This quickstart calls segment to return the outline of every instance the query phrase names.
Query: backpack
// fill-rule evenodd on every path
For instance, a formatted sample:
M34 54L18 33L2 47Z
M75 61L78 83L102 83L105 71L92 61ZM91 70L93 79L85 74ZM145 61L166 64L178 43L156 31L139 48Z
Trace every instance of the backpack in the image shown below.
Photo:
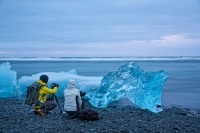
M89 109L85 109L87 110L82 110L79 115L79 119L82 120L92 121L99 120L99 116L98 112L94 111L96 110Z
M36 82L35 82L27 88L27 93L25 102L26 104L31 106L37 104L39 96L39 92L42 86L40 83Z
M92 109L82 109L85 108L84 105L84 101L82 97L82 106L81 104L82 108L81 109L78 101L78 94L76 97L76 102L77 110L79 113L78 112L78 117L80 120L84 120L91 121L99 120L99 116L98 112Z

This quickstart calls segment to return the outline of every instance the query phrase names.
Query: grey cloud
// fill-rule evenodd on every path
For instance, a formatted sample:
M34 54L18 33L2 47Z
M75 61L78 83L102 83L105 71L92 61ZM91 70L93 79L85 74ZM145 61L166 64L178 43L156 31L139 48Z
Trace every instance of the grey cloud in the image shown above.
M146 40L154 38L158 38L165 35L187 33L196 37L199 35L200 19L199 13L200 9L199 1L195 0L183 0L179 1L173 0L167 0L163 1L159 0L115 0L88 0L86 1L80 0L18 0L0 0L0 43L24 43L28 42L35 43L36 47L40 42L51 43L61 43L64 45L76 45L76 43L97 43L104 42L108 43L117 42L124 42L132 40Z

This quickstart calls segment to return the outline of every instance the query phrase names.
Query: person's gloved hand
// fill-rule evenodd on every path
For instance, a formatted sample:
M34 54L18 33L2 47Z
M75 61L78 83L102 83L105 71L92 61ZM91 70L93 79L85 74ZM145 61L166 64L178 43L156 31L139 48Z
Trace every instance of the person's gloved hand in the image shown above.
M52 83L51 87L52 85L52 88L57 87L58 89L59 85L60 84Z

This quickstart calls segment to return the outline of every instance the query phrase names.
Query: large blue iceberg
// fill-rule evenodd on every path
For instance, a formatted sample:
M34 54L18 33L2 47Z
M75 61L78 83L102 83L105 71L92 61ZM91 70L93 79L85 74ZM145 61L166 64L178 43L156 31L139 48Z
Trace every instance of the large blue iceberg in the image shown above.
M115 73L109 73L108 75L104 76L101 82L100 88L89 92L90 101L95 107L102 108L106 107L112 102L124 97L128 98L131 101L137 105L145 109L148 109L153 112L157 112L162 111L161 104L162 89L163 85L167 78L167 74L165 71L153 72L151 73L145 72L136 64L132 62L130 62L130 63L120 67L118 71Z
M110 73L103 77L91 77L81 76L77 74L76 70L72 70L67 72L43 72L29 76L21 76L17 82L17 73L11 69L11 65L7 62L0 65L0 98L25 98L27 89L28 86L39 79L40 75L45 74L49 76L49 80L48 84L49 86L54 82L59 84L59 89L56 95L61 98L63 98L63 91L67 86L69 79L73 79L77 81L79 89L87 93L86 97L88 98L90 103L94 106L98 108L104 108L108 106L111 102L119 100L121 98L127 98L134 103L143 109L147 109L153 112L159 112L163 110L157 105L161 105L162 87L167 78L167 74L165 71L153 72L151 73L145 72L136 64L132 62L120 67L116 73Z

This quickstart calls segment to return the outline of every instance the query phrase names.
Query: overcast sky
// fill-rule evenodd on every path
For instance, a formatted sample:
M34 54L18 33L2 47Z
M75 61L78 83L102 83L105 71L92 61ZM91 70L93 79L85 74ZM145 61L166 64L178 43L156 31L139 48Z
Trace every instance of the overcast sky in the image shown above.
M154 56L200 56L200 0L0 0L0 57L107 57Z

